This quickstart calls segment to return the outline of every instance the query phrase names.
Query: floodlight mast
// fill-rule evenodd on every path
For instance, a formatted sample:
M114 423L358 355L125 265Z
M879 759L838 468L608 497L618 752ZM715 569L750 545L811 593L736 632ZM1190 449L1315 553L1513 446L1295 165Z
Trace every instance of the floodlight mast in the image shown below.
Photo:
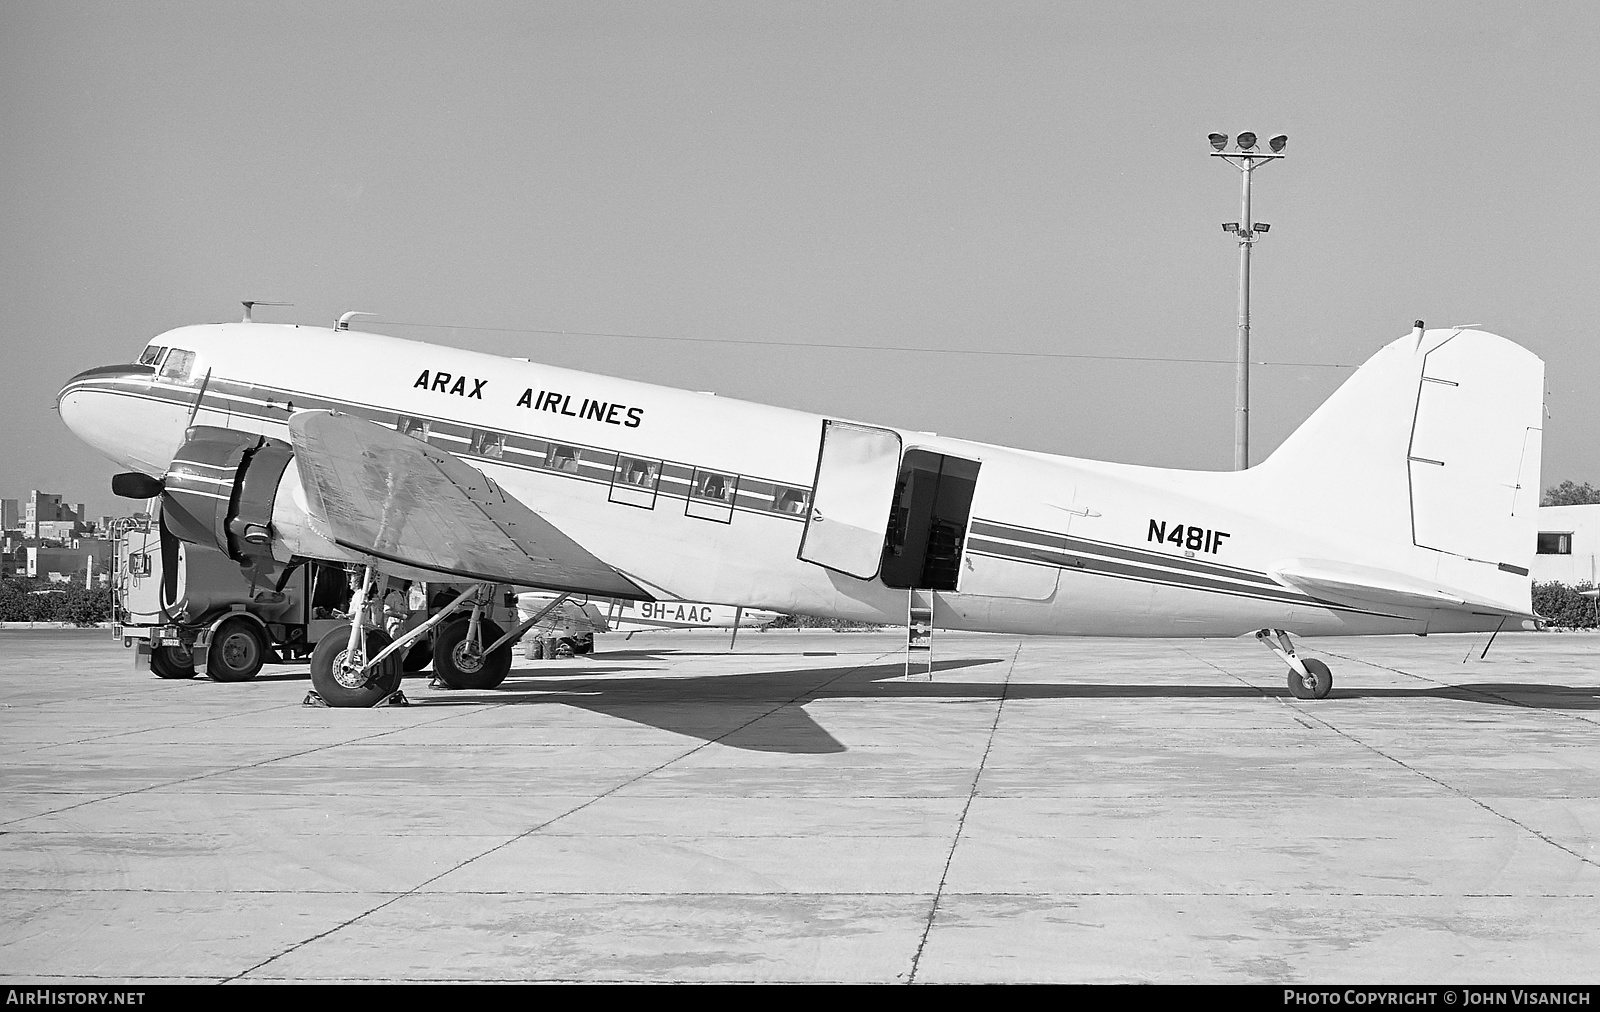
M1241 207L1239 223L1224 223L1223 228L1237 237L1240 249L1239 292L1238 302L1239 316L1236 358L1236 387L1234 469L1243 470L1249 466L1249 343L1250 339L1249 286L1250 254L1253 243L1266 231L1266 227L1258 228L1251 215L1251 180L1254 169L1272 160L1285 157L1282 152L1287 142L1287 135L1276 135L1269 140L1270 153L1256 149L1257 136L1246 131L1237 136L1237 151L1226 151L1228 135L1215 133L1207 135L1213 150L1209 156L1221 158L1241 170Z

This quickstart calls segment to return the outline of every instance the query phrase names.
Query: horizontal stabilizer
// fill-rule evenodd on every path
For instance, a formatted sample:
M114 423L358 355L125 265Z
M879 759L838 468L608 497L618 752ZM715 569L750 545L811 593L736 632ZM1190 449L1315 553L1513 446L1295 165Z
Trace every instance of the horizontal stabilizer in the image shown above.
M1534 619L1534 615L1466 592L1388 570L1334 561L1294 559L1271 567L1268 572L1281 583L1323 601L1350 606L1399 608L1408 610L1455 609L1463 608L1511 617Z
M314 530L340 546L375 558L461 579L645 600L652 597L468 464L444 450L357 417L325 411L301 411L290 418L290 433Z

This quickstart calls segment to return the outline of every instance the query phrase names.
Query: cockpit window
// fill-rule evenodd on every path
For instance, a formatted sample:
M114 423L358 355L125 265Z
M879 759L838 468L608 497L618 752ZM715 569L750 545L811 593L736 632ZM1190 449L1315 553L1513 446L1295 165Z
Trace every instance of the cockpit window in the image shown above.
M163 353L167 350L165 346L157 346L152 344L146 347L137 362L142 365L155 365Z
M162 363L159 372L159 377L164 380L180 383L187 382L192 371L195 357L195 352L173 348Z

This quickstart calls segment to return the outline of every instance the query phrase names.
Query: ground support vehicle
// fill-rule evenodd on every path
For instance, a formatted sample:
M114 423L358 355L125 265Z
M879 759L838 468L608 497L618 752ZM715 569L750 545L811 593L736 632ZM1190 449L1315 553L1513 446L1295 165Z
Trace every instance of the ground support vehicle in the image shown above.
M218 681L242 681L255 677L264 663L302 661L325 634L349 621L340 611L351 596L343 566L308 563L286 568L269 585L251 584L236 563L216 550L181 542L168 535L164 547L159 517L146 514L119 520L115 526L115 569L113 579L113 635L131 649L135 668L166 678L189 678L202 673Z

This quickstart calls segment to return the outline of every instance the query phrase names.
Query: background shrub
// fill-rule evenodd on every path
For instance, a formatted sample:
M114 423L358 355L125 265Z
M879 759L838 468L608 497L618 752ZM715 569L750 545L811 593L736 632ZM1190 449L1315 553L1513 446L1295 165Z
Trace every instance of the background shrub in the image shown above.
M1584 583L1574 587L1559 583L1552 582L1533 584L1533 610L1545 618L1551 627L1592 629L1597 627L1596 602L1580 595L1579 591L1592 588L1592 584Z

